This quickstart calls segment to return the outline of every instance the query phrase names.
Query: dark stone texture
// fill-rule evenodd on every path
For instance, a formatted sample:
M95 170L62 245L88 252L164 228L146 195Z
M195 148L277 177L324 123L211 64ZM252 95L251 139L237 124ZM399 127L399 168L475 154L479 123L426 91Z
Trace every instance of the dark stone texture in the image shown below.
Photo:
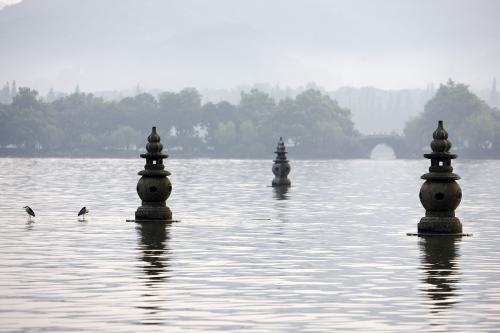
M443 126L443 121L438 121L438 127L433 134L433 140L431 143L432 153L423 156L431 160L431 165L429 169L429 173L424 174L421 178L426 180L422 186L419 195L421 203L426 210L426 216L421 219L418 225L418 233L424 233L449 234L458 234L462 233L462 225L459 219L455 215L455 210L461 202L462 192L460 187L456 180L461 178L452 172L451 160L457 157L455 154L448 153L452 145L448 138L448 134Z
M282 138L280 137L277 147L276 154L277 155L273 165L272 171L275 176L272 182L272 187L279 186L286 186L286 187L291 185L291 181L287 177L291 170L290 164L286 157L287 152Z
M421 186L420 195L420 200L423 206L429 211L433 211L437 212L444 211L454 211L458 206L461 200L462 194L460 186L455 181L435 180L428 180Z
M459 219L455 217L439 217L435 216L429 217L426 216L421 219L418 225L418 233L429 233L452 234L458 234L462 233L462 225Z
M166 205L166 201L171 194L172 188L170 181L167 177L170 173L164 169L163 160L169 156L162 153L163 146L160 141L160 137L156 131L156 127L153 127L151 133L148 137L148 142L146 146L147 153L140 155L147 160L143 170L138 173L141 177L138 182L137 187L137 192L142 201L142 205L136 210L135 217L136 222L142 222L159 221L163 222L172 220L172 215L171 211Z

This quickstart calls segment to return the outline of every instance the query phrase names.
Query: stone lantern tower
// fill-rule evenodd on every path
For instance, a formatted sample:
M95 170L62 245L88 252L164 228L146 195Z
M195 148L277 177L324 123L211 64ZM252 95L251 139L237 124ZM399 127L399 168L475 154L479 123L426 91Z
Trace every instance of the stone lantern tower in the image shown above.
M461 177L452 172L451 160L458 156L449 152L452 143L448 140L448 134L443 125L443 121L439 120L437 129L433 132L433 140L431 143L432 152L428 154L424 154L424 157L431 160L431 165L428 172L420 177L425 180L421 188L419 196L422 204L426 210L426 215L422 218L418 224L418 233L451 234L462 234L462 225L459 219L455 215L455 210L461 202L462 194L461 188L456 181Z
M286 157L287 152L282 138L280 137L277 147L277 149L275 152L277 156L274 162L272 170L275 177L272 182L272 187L281 186L290 186L291 184L290 180L287 177L291 170L289 162Z
M156 221L161 222L172 221L172 215L171 211L166 205L166 199L170 196L172 188L170 181L167 177L171 173L164 169L163 160L169 156L162 153L163 146L160 142L160 137L156 131L156 127L152 127L152 131L148 138L148 142L146 146L147 153L139 155L147 160L143 170L138 173L141 177L138 182L137 187L137 192L142 201L142 205L135 211L135 222L141 222Z

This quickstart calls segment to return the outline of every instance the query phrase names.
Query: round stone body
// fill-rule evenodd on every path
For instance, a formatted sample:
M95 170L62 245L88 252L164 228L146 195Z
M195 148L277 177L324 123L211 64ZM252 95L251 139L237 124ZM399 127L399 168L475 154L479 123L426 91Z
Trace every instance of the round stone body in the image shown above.
M462 233L462 225L459 219L455 215L454 211L461 202L462 192L459 184L452 180L427 180L422 186L419 194L420 200L426 211L426 216L422 218L418 224L418 233L453 234Z
M432 152L424 155L424 157L431 160L431 165L428 172L420 177L426 181L422 186L419 194L420 200L426 211L425 216L419 221L418 228L419 233L440 234L462 234L462 225L459 219L455 217L455 210L461 202L462 194L461 188L456 181L461 177L453 173L453 168L450 162L458 156L449 152L452 145L448 138L448 134L443 125L443 121L439 119L437 128L433 133L433 139L431 143Z
M139 196L143 202L165 202L170 195L172 190L172 186L170 181L167 177L161 176L160 177L142 176L139 180L137 186L137 192Z
M272 170L272 171L275 176L275 177L272 182L273 187L274 186L282 186L280 185L290 186L291 182L287 177L291 170L290 164L288 162L285 162L281 163L274 163Z
M462 195L461 189L458 183L453 180L427 180L422 184L419 195L422 204L426 211L433 212L452 212L457 208L461 201Z
M135 215L136 221L142 222L143 221L168 221L172 220L172 212L166 205L165 201L170 196L172 188L171 184L168 178L164 176L142 176L139 180L137 186L137 192L142 201L142 205L137 209Z

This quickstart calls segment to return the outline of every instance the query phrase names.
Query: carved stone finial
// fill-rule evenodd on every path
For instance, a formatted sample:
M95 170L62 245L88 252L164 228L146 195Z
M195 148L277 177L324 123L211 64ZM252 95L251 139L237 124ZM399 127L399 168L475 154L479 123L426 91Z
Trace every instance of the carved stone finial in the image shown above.
M433 152L438 153L446 153L450 150L452 145L450 141L446 140L448 139L448 134L446 130L444 129L442 120L439 120L437 129L433 132L433 140L430 145Z
M163 150L163 146L160 142L160 138L161 139L156 130L156 127L152 127L152 131L148 138L147 137L148 142L146 146L146 149L148 153L153 154L159 153Z
M290 172L291 168L286 156L287 152L286 151L286 147L281 136L278 142L277 147L275 152L277 156L274 162L272 170L275 177L272 182L272 186L290 186L291 184L290 180L287 177Z
M170 210L166 205L166 201L171 193L172 188L169 178L170 172L164 170L163 159L167 159L168 155L162 153L163 147L160 141L160 137L157 132L154 126L151 133L148 137L148 142L146 146L147 153L139 155L147 160L143 170L138 173L141 177L138 182L137 187L137 192L142 201L142 205L137 210L135 214L136 222L160 221L163 222L172 220L172 214Z
M461 178L452 172L451 160L458 156L449 152L452 143L448 140L448 134L444 128L442 120L439 120L437 129L433 132L433 140L431 143L432 152L423 156L431 160L431 165L429 168L429 172L421 176L425 181L421 188L419 196L422 204L426 210L426 215L420 221L418 225L418 233L446 234L462 234L462 225L459 219L455 215L455 210L460 203L462 196L461 186L455 181Z

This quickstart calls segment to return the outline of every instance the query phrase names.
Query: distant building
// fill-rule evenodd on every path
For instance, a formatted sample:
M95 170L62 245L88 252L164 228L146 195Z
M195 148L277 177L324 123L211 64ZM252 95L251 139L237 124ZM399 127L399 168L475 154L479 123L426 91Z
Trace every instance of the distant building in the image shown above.
M0 103L4 104L8 104L12 103L13 98L17 95L18 91L16 84L16 80L12 81L12 84L10 84L7 81L0 91Z
M10 93L10 87L8 82L7 82L0 91L0 103L5 104L10 104L12 100Z
M496 78L493 78L491 91L490 92L489 103L491 107L498 107L500 106L499 104L500 100L498 91L497 90L497 85Z

